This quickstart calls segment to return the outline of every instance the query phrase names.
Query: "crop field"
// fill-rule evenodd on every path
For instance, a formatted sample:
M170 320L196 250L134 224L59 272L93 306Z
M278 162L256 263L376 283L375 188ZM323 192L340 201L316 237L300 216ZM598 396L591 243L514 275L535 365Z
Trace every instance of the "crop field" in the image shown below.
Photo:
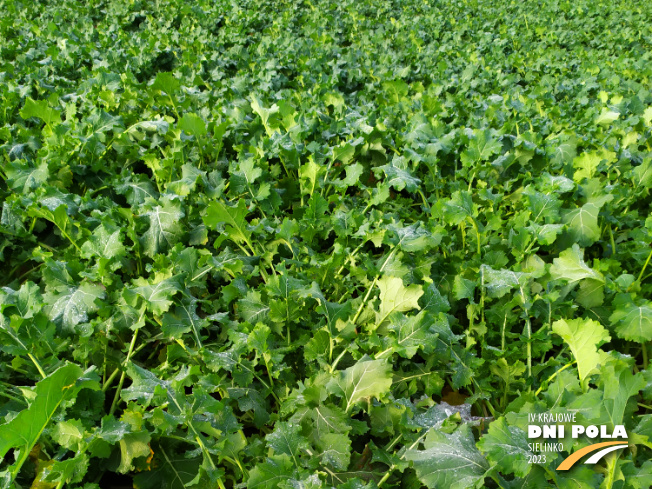
M0 489L379 489L649 489L652 485L652 195L652 1L327 0L0 0Z

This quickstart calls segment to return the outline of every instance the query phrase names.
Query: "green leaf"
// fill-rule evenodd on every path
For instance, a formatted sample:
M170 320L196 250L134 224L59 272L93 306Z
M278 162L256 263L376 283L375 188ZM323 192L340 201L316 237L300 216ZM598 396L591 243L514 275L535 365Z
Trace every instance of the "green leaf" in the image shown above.
M179 80L174 77L173 73L167 72L158 72L154 81L152 88L163 91L167 94L171 95L179 89L180 85Z
M570 283L574 283L583 279L590 279L604 284L604 278L600 273L590 268L583 260L583 252L577 244L573 244L572 248L562 251L558 258L553 259L553 264L550 269L550 273L553 279L562 279L566 280Z
M299 459L302 451L309 448L308 440L301 434L301 425L289 422L276 422L274 431L265 437L269 447L273 449L275 454L284 454L290 456L296 466L299 467Z
M27 193L43 184L47 181L49 174L48 166L46 162L42 162L35 166L23 161L17 161L9 163L5 168L7 177L7 185L12 189L23 193Z
M639 306L632 304L628 304L618 307L612 314L609 319L615 327L616 334L621 338L631 341L635 341L641 343L652 341L652 302L648 301Z
M210 229L216 229L219 224L223 225L226 233L235 243L247 243L251 249L249 242L251 233L247 228L247 223L244 218L247 214L246 204L244 199L239 199L237 206L229 206L219 201L215 201L210 203L207 208L203 219L206 226Z
M181 239L182 233L181 219L184 215L180 208L179 204L168 201L164 201L163 206L156 206L140 216L147 218L149 222L149 228L139 240L145 252L148 256L153 257L158 253L164 252L168 250Z
M192 486L191 483L196 477L200 469L201 457L189 457L188 454L174 446L169 445L165 446L160 442L153 445L154 458L150 469L139 473L133 479L134 487L141 489L185 489ZM205 484L209 481L201 481Z
M355 146L347 143L343 143L342 145L338 146L332 148L332 157L333 161L340 160L344 165L348 164L355 154ZM362 165L357 164L360 168L360 174L362 171ZM347 166L348 169L352 166Z
M251 97L251 107L254 112L260 117L268 135L271 136L276 128L275 125L270 123L270 116L277 113L279 111L279 107L274 103L270 108L264 108L260 100L256 97Z
M205 136L207 132L206 125L202 118L197 115L193 113L188 113L183 115L179 121L178 127L182 130L188 134L197 137Z
M640 467L636 467L633 463L624 464L622 469L628 489L646 489L652 486L652 461L647 460L642 463Z
M60 324L69 329L73 329L76 325L89 319L89 314L95 312L99 309L99 304L98 300L105 296L104 287L83 281L78 287L60 287L55 290L48 291L44 296L45 302L49 304L48 315L51 320Z
M586 247L591 245L600 238L600 229L598 223L598 219L599 207L592 203L588 203L583 206L565 213L563 221L567 226L570 238L581 246Z
M403 357L409 359L413 357L419 349L423 349L425 353L432 350L438 335L432 327L434 321L447 323L445 315L439 315L435 321L434 317L427 315L425 311L421 311L418 315L409 317L399 313L390 314L387 330L394 332L394 336L390 339L389 344L391 349Z
M308 435L315 444L318 444L326 434L331 433L342 434L352 430L347 423L348 417L345 412L335 406L322 404L307 411L307 417L310 421L307 427L310 430Z
M24 120L32 117L39 118L48 125L50 125L54 122L60 123L60 112L54 109L50 108L47 100L34 101L31 97L26 97L25 104L20 111L20 115Z
M306 164L302 165L299 169L299 176L302 194L312 196L321 175L327 171L325 167L316 163L311 156Z
M328 385L330 391L335 394L344 398L345 408L347 412L359 401L373 397L382 398L389 390L392 384L392 369L386 360L373 360L366 355L354 365L338 373L336 377L331 380Z
M152 311L155 315L161 315L168 311L173 302L170 298L181 290L179 276L166 276L161 274L154 277L151 282L143 278L139 278L134 281L135 287L130 290L142 297L146 302L148 310Z
M573 320L559 320L554 322L552 326L553 332L561 336L569 346L577 362L580 381L583 381L601 362L601 356L598 347L611 339L606 329L599 323L593 320L589 319L578 318Z
M114 227L110 227L103 223L94 230L92 236L85 242L81 248L82 252L82 256L89 258L93 256L100 258L109 259L125 255L125 248L123 244L123 240L120 229Z
M79 366L72 364L66 364L58 369L36 384L34 391L34 399L28 408L23 410L15 417L8 422L0 426L0 460L12 448L20 449L20 460L24 461L32 448L38 441L42 434L61 405L67 401L74 398L81 389L86 388L99 389L99 384L90 376L91 370L83 371Z
M585 177L588 179L592 178L601 162L606 160L607 164L616 161L616 153L603 148L599 151L585 153L573 159L573 165L576 169L573 178L575 182L581 183Z
M517 382L517 379L525 372L526 368L525 363L518 361L509 364L505 358L500 358L493 364L490 367L491 372L505 383L506 387L508 387Z
M414 284L404 287L402 278L389 276L385 275L376 282L380 290L380 307L377 315L376 326L381 325L393 312L404 312L420 308L418 301L424 292L420 285Z
M499 298L503 296L513 288L518 287L523 287L524 278L526 280L528 275L521 272L516 272L509 270L496 270L484 264L480 266L483 276L483 282L490 297Z
M187 196L196 189L198 180L199 180L206 174L192 165L188 163L181 166L181 179L170 182L166 187L167 191L183 197Z
M642 163L631 171L633 175L632 180L636 187L642 186L648 188L652 186L652 158L645 158Z
M612 123L620 117L619 113L608 109L603 107L602 111L596 119L595 122L596 125L608 125Z
M247 484L247 489L276 489L280 483L292 477L294 464L288 455L281 455L268 458L266 462L257 465L251 470Z
M248 291L245 297L238 301L238 308L239 316L244 320L254 324L260 321L265 321L270 313L270 306L267 301L263 302L261 293L257 291Z
M490 130L474 130L474 136L469 142L468 148L461 153L461 160L464 166L471 166L476 163L489 160L492 155L499 153L502 148L501 144L492 137Z
M433 429L428 433L424 445L425 450L408 449L404 457L412 462L418 478L428 488L466 489L481 487L484 480L484 475L489 466L486 460L476 448L473 436L469 428L465 424L452 434L446 434Z
M400 157L394 157L390 165L385 165L376 169L383 171L387 178L385 183L399 192L406 188L409 192L413 192L417 191L421 182L418 178L414 177L410 169L409 170L407 159Z
M447 223L456 226L466 219L473 216L473 201L470 193L466 191L455 191L452 195L451 199L444 204L443 213L444 211L444 218Z
M55 460L44 469L41 475L44 476L44 480L38 477L32 484L32 488L43 487L37 484L62 483L81 482L87 472L89 464L89 457L85 452L68 459L61 461Z
M320 451L318 455L321 459L322 463L329 465L336 470L346 470L350 464L351 456L351 440L347 434L329 433L325 433L319 440L317 444Z
M140 457L148 457L151 452L149 444L151 437L145 430L140 432L125 434L119 441L121 456L121 461L117 471L121 473L125 474L133 470L133 459Z
M624 424L625 419L624 415L629 399L634 396L638 395L639 391L645 388L647 384L646 380L641 373L633 374L630 367L624 362L619 362L616 364L610 364L603 367L601 371L604 384L604 402L603 406L606 411L612 426Z
M576 297L577 302L587 309L599 306L604 302L604 288L605 284L603 280L591 279L581 280L579 291Z
M533 454L528 448L528 440L524 431L517 427L509 426L503 417L489 424L488 432L481 438L477 444L478 448L484 453L489 461L497 466L501 473L508 474L514 474L518 477L525 477L530 469L530 464L528 460Z
M453 294L456 300L468 299L473 302L474 293L476 285L474 281L463 278L461 275L456 275L454 279L453 286Z
M587 466L580 465L573 468L573 470L566 472L554 472L556 485L558 489L594 489L600 487L600 482L602 478L599 473Z

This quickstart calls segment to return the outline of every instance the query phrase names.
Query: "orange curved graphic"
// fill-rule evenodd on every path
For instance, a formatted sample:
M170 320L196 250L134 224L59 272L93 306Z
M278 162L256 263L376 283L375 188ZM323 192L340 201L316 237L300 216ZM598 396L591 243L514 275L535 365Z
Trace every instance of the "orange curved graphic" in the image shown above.
M615 441L611 442L605 442L593 444L583 448L575 452L569 456L558 466L556 470L563 471L568 470L581 458L585 455L592 452L605 447L616 445L623 445L623 447L627 446L627 442L621 441Z

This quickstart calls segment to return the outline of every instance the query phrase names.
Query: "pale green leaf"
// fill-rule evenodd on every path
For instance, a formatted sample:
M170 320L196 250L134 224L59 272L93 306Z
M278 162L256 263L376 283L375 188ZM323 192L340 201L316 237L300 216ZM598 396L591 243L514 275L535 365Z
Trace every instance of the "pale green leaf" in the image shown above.
M569 346L577 362L577 366L580 380L583 381L598 365L601 361L601 356L598 347L611 339L606 329L599 323L591 319L578 318L571 320L559 320L554 322L552 326L553 332L561 336Z
M426 450L408 449L404 457L412 462L418 478L428 489L468 489L480 487L483 482L485 473L490 466L480 452L476 448L473 436L468 426L464 425L452 434L442 433L433 429L429 432L424 445Z
M344 398L345 406L345 410L348 411L359 401L373 397L380 398L388 392L392 384L392 367L388 364L386 360L373 360L367 356L359 360L356 364L338 373L336 377L329 382L329 387L332 392Z

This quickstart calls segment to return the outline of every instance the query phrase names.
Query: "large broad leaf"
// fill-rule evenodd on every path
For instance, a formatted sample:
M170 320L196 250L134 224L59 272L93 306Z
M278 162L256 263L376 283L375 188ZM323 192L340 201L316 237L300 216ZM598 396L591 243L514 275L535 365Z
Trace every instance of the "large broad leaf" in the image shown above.
M551 276L555 279L562 279L567 280L570 284L584 279L591 279L604 282L604 277L598 272L590 268L583 260L583 252L577 244L573 244L572 248L562 251L559 256L553 260L553 264L550 269Z
M389 391L392 384L392 367L384 360L373 360L366 356L359 360L356 364L339 373L336 377L329 382L328 386L330 391L344 398L345 406L345 410L348 411L359 401L373 397L380 398Z
M81 322L87 321L89 313L95 312L99 309L98 300L104 297L104 287L90 283L85 282L76 287L60 287L55 291L48 291L45 295L45 300L50 306L48 309L48 314L51 320L61 324L66 328L71 329Z
M115 257L124 255L125 248L122 242L121 233L119 228L112 226L110 227L103 223L94 230L92 236L86 241L82 247L82 256L88 258L92 256L100 258L110 259Z
M255 291L248 291L245 297L238 301L238 312L240 317L244 320L254 324L257 322L267 320L270 310L270 306L267 301L263 302L260 292L253 290Z
M518 287L523 287L525 280L528 276L528 274L513 271L505 269L501 270L495 270L489 266L482 264L481 268L483 279L483 283L487 290L489 296L492 297L499 298L503 296L513 288Z
M620 338L641 343L652 340L652 302L647 302L639 306L632 304L621 306L615 310L609 319L615 327L616 333Z
M49 107L47 100L42 100L36 101L27 96L24 107L20 111L20 116L24 119L32 118L32 117L40 119L47 124L50 125L54 122L60 122L60 112Z
M491 156L498 153L502 148L501 144L492 137L490 130L475 130L473 139L470 140L468 147L461 155L461 159L464 166L471 166L479 162L489 160Z
M183 115L179 122L179 128L188 134L193 136L198 137L205 135L207 131L206 129L206 125L202 118L195 114L191 113Z
M652 487L652 461L647 460L642 463L640 469L633 464L627 464L622 466L623 473L627 482L627 487L631 489L647 489Z
M405 358L412 358L420 348L427 352L434 348L437 337L437 332L433 327L433 323L438 322L446 322L446 315L440 314L436 319L422 310L418 315L409 317L399 313L392 314L389 318L388 330L394 333L394 337L387 337L386 341L388 348Z
M6 165L5 170L7 177L7 185L12 189L22 193L27 193L45 183L49 175L48 166L45 161L33 166L24 161L15 161Z
M293 474L293 469L294 465L288 455L284 455L275 456L267 459L265 463L259 464L251 470L247 484L247 489L276 489L280 483L290 478Z
M143 235L140 241L146 254L151 257L172 247L180 239L183 232L180 221L184 214L180 209L178 203L164 202L162 206L157 206L141 215L149 220L149 228Z
M147 304L147 308L157 315L160 315L168 311L172 303L171 297L181 290L179 275L168 277L164 275L158 274L153 277L151 282L143 278L139 278L134 281L135 288L125 291L125 297L128 298L135 293L143 298Z
M125 195L128 203L135 207L142 204L148 199L158 199L159 194L151 180L146 175L140 174L134 174L128 176L119 184L115 186L115 191L119 194Z
M632 396L636 396L640 390L645 388L647 384L646 380L641 373L633 374L630 367L624 362L619 362L616 364L610 364L602 368L601 372L604 385L604 397L603 408L606 412L610 421L613 426L624 423L624 416L626 407L629 400Z
M151 452L149 443L151 438L148 432L144 431L125 434L119 441L121 456L121 462L117 469L118 472L123 473L127 473L134 470L133 461L136 458L149 456Z
M391 314L395 312L405 312L414 309L419 309L418 299L423 295L423 290L420 285L414 284L404 287L402 278L388 276L386 275L377 282L380 292L380 308L377 315L376 325L380 325Z
M397 190L400 191L406 188L411 192L415 192L418 188L421 182L418 178L414 177L409 167L406 159L402 157L395 157L390 164L378 168L377 170L382 170L385 174L387 178L386 183Z
M347 434L326 433L316 444L321 451L320 456L322 463L329 465L337 470L346 470L349 465L351 457L351 440Z
M598 366L601 360L601 356L598 347L611 339L606 329L599 323L593 320L589 319L578 318L573 320L559 320L554 322L552 326L553 332L561 336L569 346L577 362L579 376L581 381Z
M530 469L530 465L527 459L533 455L528 448L528 440L524 431L517 427L508 426L504 418L500 418L490 424L488 432L480 439L477 445L480 450L484 453L491 462L496 464L501 472L507 474L514 474L518 477L525 477Z
M586 247L591 245L600 238L600 229L598 225L598 219L599 207L593 203L587 203L581 207L570 211L564 215L563 222L567 225L569 234L572 240L576 242L581 246Z
M32 448L38 441L42 433L62 403L75 397L82 388L99 389L98 382L90 377L90 370L85 372L79 366L72 364L66 364L36 384L34 391L35 398L28 408L22 411L7 423L0 426L0 458L3 458L11 448L20 448L20 458L17 463L26 458Z
M203 220L206 226L210 229L216 229L218 225L222 225L227 235L236 243L248 243L251 233L247 228L245 217L247 214L246 203L242 198L236 206L229 206L219 201L211 202L208 206Z
M458 225L467 218L473 216L473 202L471 194L466 191L455 191L452 195L450 200L445 203L443 209L443 215L446 222L452 225Z
M266 440L269 447L273 449L275 454L285 454L291 457L294 464L298 467L299 465L298 461L302 451L309 448L308 440L301 434L301 425L288 422L277 422L273 432L266 436Z
M425 450L409 449L405 455L407 460L412 461L419 480L429 488L466 489L481 487L485 473L490 466L480 452L476 449L473 436L468 426L464 425L452 434L446 434L432 429L428 434L424 444Z

